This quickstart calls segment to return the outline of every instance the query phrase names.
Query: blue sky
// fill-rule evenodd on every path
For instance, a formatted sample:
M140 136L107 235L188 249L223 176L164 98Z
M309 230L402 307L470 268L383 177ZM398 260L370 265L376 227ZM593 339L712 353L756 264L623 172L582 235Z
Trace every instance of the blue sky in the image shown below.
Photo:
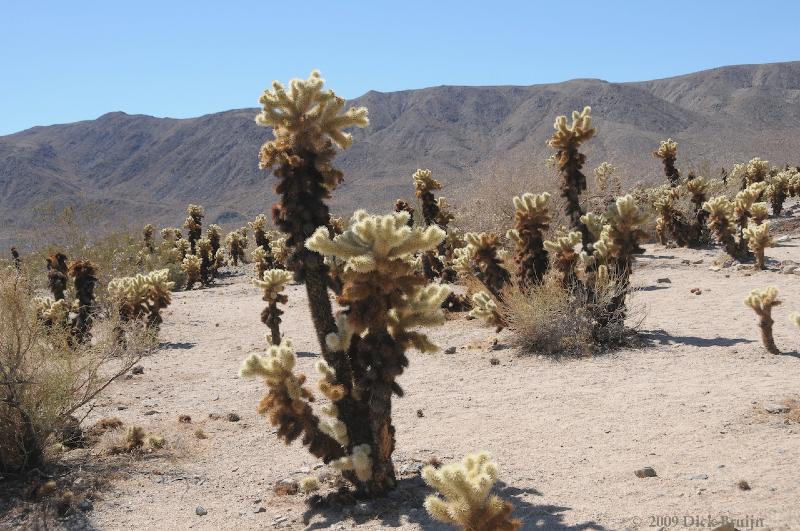
M731 64L800 60L796 26L800 15L800 1L574 1L570 2L437 0L392 2L377 0L279 1L70 1L0 1L0 135L33 126L90 119L111 111L178 117L188 117L235 108L255 106L261 91L273 81L306 76L314 68L320 69L329 86L345 97L355 97L371 89L389 91L447 84L471 85L532 84L587 77L618 81L646 80Z

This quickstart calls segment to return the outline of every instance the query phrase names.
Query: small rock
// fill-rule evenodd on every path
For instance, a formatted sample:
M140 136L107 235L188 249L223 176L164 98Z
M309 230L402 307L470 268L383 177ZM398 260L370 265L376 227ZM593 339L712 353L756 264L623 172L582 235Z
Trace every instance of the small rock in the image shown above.
M159 413L155 410L149 410L145 412L142 414L146 416L151 416L156 414Z
M703 263L705 261L702 259L697 259L699 260L692 261L692 264L698 265Z
M399 471L401 475L411 475L418 474L423 467L422 463L415 462L404 465L400 467Z
M424 417L424 414L422 409L418 409L416 413L417 417L420 418Z
M751 490L751 488L748 482L744 480L740 480L737 484L738 488L743 491L747 491Z
M131 373L135 375L139 375L143 374L144 370L144 368L142 365L138 365L134 367L133 367L131 371Z
M196 515L200 516L204 516L208 514L207 510L202 506L197 506L195 510Z
M274 523L280 523L286 521L288 518L285 516L278 516L274 518Z
M183 414L178 417L178 421L181 423L191 423L191 419L192 420L190 415Z
M499 365L500 361L498 358L492 358L489 360L490 364L494 366Z
M303 474L309 474L311 470L310 469L309 467L302 467L298 469L298 473Z
M781 268L781 274L794 274L798 269L798 265L786 265Z
M260 506L253 510L253 512L256 514L266 512L266 511L265 507L261 506Z
M232 413L228 413L227 418L228 421L232 422L236 422L240 421L240 417L238 414L231 412Z
M658 278L656 282L658 283L662 283L671 284L671 282L670 278L665 277L663 278Z
M457 350L455 346L451 346L444 350L444 354L454 354L456 351Z
M84 499L79 502L78 507L81 511L87 512L92 510L93 508L93 504L91 500L87 499Z
M692 262L688 259L683 259L682 261L681 259L681 264L686 265L690 265L691 263Z
M706 474L696 474L688 477L689 480L706 480L708 479L708 475Z
M792 237L788 235L784 235L774 239L775 242L780 243L784 242L789 241L793 238Z
M768 403L764 405L764 410L769 413L774 414L786 413L791 409L787 406L782 404L774 403Z
M655 470L651 467L645 467L634 472L636 477L642 478L653 477L657 477Z
M127 406L121 405L119 406L117 406L117 410L122 411L122 410L126 410L127 408Z
M363 502L359 502L354 508L354 513L357 515L369 515L372 511L372 507L369 503Z

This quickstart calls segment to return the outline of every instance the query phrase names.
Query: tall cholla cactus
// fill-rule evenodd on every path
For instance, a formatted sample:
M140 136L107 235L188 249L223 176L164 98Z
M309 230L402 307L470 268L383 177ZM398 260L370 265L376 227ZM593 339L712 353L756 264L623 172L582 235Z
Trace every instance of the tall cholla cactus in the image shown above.
M357 483L361 489L370 494L379 494L395 486L395 477L391 456L394 449L394 428L391 423L391 394L403 395L397 380L408 363L405 351L411 347L421 351L432 351L436 348L425 335L412 329L422 326L440 325L445 321L441 305L451 291L442 285L428 285L423 277L415 273L413 254L437 248L444 238L444 231L434 225L424 229L407 227L409 215L404 212L381 216L372 216L363 211L356 211L346 232L331 239L327 227L320 227L305 244L308 248L327 257L335 257L345 261L342 293L337 299L346 310L340 315L338 331L327 336L328 351L343 352L344 378L337 372L330 380L343 387L345 394L340 401L335 401L341 422L347 426L348 446L353 463L344 462L345 468L364 458L364 452L355 453L356 448L367 446L371 465L369 479L359 476Z
M200 268L200 279L203 285L209 285L214 275L214 257L210 240L206 238L201 238L196 243L196 250L197 254L200 258L201 263Z
M655 190L655 198L653 202L653 206L657 214L656 225L656 231L659 241L663 245L669 244L669 235L673 237L678 246L686 246L689 242L691 230L682 212L677 209L674 204L675 200L679 198L680 192L678 188L664 186Z
M274 82L272 90L266 90L261 97L262 111L256 118L256 124L272 127L274 139L265 143L260 150L260 168L273 170L274 174L280 181L275 191L282 200L272 208L275 225L288 236L286 243L292 252L287 264L297 280L305 283L315 329L323 352L327 351L325 336L337 331L327 290L327 269L321 257L302 245L315 229L328 223L330 215L325 201L342 180L343 174L332 166L337 146L343 150L352 144L352 136L343 130L352 127L364 127L368 124L367 109L363 107L350 109L342 113L345 101L331 90L323 91L324 80L315 70L307 80L292 79L288 92L280 82Z
M143 318L150 327L157 327L163 322L160 312L171 303L171 291L174 286L174 282L169 281L169 269L163 269L144 274L138 274L132 277L121 277L113 279L109 282L107 289L110 297L119 305L120 316L124 322Z
M188 232L188 238L190 246L190 250L191 254L196 254L196 243L202 236L202 221L204 213L201 205L190 204L187 208L187 217L184 223L184 228L186 228Z
M436 224L436 220L439 215L439 205L434 196L434 191L441 190L442 186L440 182L432 177L432 172L428 169L417 169L412 176L415 189L415 193L422 206L423 219L426 225Z
M92 316L94 312L94 291L97 280L96 275L97 274L96 267L89 260L76 260L71 263L69 267L69 274L74 280L74 286L78 306L77 315L75 319L73 332L76 338L80 342L85 342L91 338L90 331L92 324Z
M735 164L731 172L731 179L741 179L741 188L744 189L753 184L764 182L770 171L770 163L758 157L755 157L745 164Z
M234 266L238 266L239 262L246 263L245 256L245 249L247 246L247 241L240 231L232 231L226 235L225 242L228 249L228 254L233 265Z
M283 311L278 308L278 304L286 304L289 298L282 292L286 285L292 281L293 277L292 273L288 271L279 269L272 269L264 271L260 278L253 281L254 285L262 291L263 299L269 305L262 311L261 318L262 322L269 327L270 333L267 340L274 345L279 345L281 342L280 325ZM256 249L264 249L260 247Z
M599 166L594 169L595 183L595 189L597 193L602 201L600 205L604 211L613 204L614 198L622 194L622 185L615 166L605 160Z
M207 227L206 235L211 245L211 254L216 257L217 252L220 250L221 244L221 240L222 230L220 226L216 224L212 224Z
M414 218L413 216L414 212L414 208L406 201L401 199L397 199L395 203L395 212L407 212L409 215L409 220L408 225L413 228L414 222Z
M601 248L606 262L605 266L611 268L615 275L618 287L615 294L611 300L606 316L618 315L625 310L626 297L629 290L633 261L635 256L644 252L640 244L647 240L647 234L642 228L648 220L647 215L641 211L632 195L629 194L616 200L615 206L605 215L609 223L604 227L601 238L602 244L595 243L596 254ZM601 276L606 273L601 271ZM601 320L601 325L606 324Z
M68 281L68 271L67 256L62 253L56 253L46 258L48 277L48 285L56 301L64 299Z
M143 229L143 237L145 249L152 255L155 251L155 245L154 241L155 227L151 224L146 224Z
M781 354L774 341L772 328L774 323L771 313L773 307L780 305L781 301L777 300L778 290L775 286L770 286L761 290L757 289L752 290L745 300L745 305L753 309L759 318L759 325L762 342L767 351L773 354Z
M529 193L513 198L515 213L514 221L515 228L507 232L507 237L516 243L516 251L515 258L517 266L517 275L523 284L533 284L541 282L549 266L548 253L544 246L544 234L548 230L552 217L549 207L550 193L536 195Z
M749 249L755 254L755 268L761 270L765 269L765 248L773 246L774 242L771 237L769 231L769 223L765 222L761 224L752 224L744 230L744 237L747 242Z
M181 268L187 277L187 281L186 290L191 289L195 283L199 283L201 280L201 268L202 262L199 256L191 254L186 255L181 264Z
M278 237L270 240L270 251L274 267L281 268L287 267L291 252L291 251L287 245L287 239L283 237Z
M690 226L689 235L689 245L699 245L703 239L703 231L706 226L708 216L708 212L703 209L703 205L707 200L707 194L710 184L703 176L699 176L686 181L686 187L691 196L690 199L694 207L694 219Z
M490 493L497 480L497 467L487 452L481 452L465 456L462 463L447 464L438 469L427 465L422 471L422 476L426 483L439 492L444 498L435 495L426 497L424 505L429 514L435 519L445 523L454 525L465 531L513 531L521 528L522 521L510 518L514 508L512 504Z
M757 182L750 185L743 190L737 193L733 203L734 210L733 215L738 227L740 253L746 254L746 241L744 237L744 230L748 227L751 214L751 208L763 193L767 185L763 182Z
M467 245L463 255L473 262L477 268L475 275L495 297L500 298L503 289L510 279L510 273L502 266L502 260L499 255L501 245L499 237L493 233L466 233L465 238Z
M585 225L580 219L585 213L580 203L580 194L587 189L587 181L585 176L581 171L586 159L585 155L579 152L580 146L594 136L595 130L591 124L591 108L587 106L582 112L572 111L572 123L568 124L566 115L557 117L554 126L555 132L548 142L549 146L557 150L555 160L562 178L561 189L561 195L566 201L565 211L570 221L571 227L581 233L584 250L588 251L591 244L591 235Z
M259 279L263 276L264 272L270 269L271 256L263 247L258 246L250 252L251 263L253 262L256 274L256 278Z
M659 148L653 152L653 156L662 160L664 168L664 172L669 182L670 186L677 187L680 181L680 176L679 172L675 166L678 144L671 138L661 142Z
M263 214L259 214L252 222L248 222L248 224L253 231L256 247L260 247L266 250L269 250L269 241L267 237L267 217Z
M708 220L708 227L719 243L723 245L726 251L731 257L738 258L742 255L736 240L736 227L734 219L734 205L730 200L723 196L718 196L708 201L703 204L703 209L709 213Z

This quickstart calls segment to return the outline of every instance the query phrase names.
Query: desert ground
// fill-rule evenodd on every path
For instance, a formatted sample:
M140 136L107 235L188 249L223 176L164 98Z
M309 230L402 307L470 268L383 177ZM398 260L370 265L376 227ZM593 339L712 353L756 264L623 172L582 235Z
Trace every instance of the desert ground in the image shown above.
M593 357L555 359L521 355L508 345L509 332L496 333L461 313L431 334L442 350L437 354L414 354L401 382L407 395L394 401L399 488L385 500L325 502L321 496L276 492L276 487L312 474L322 479L322 495L336 489L336 472L316 461L298 442L288 447L276 438L274 429L256 411L264 384L238 377L241 362L250 352L263 352L265 327L258 319L263 305L249 267L239 267L212 287L176 293L172 307L165 311L159 350L142 361L143 372L115 382L87 416L86 425L110 415L166 438L165 449L133 456L101 457L104 444L66 454L75 486L90 494L93 507L58 523L69 529L446 529L428 517L421 503L430 491L418 476L422 464L435 457L446 463L475 450L488 450L500 465L499 495L512 501L526 529L583 529L714 528L724 516L742 520L738 528L800 529L800 485L796 473L800 464L800 397L800 334L786 316L800 307L800 280L784 266L800 259L800 231L790 228L769 251L768 271L753 272L748 266L727 266L719 249L693 250L648 245L635 267L631 322L638 325L642 346ZM291 285L283 329L297 349L300 370L311 376L317 350L303 286ZM776 285L784 304L775 311L775 338L784 355L769 355L761 346L754 313L742 303L751 288ZM8 514L1 526L34 525L36 506ZM638 478L634 471L651 466L658 476ZM192 422L178 422L179 415L189 415Z

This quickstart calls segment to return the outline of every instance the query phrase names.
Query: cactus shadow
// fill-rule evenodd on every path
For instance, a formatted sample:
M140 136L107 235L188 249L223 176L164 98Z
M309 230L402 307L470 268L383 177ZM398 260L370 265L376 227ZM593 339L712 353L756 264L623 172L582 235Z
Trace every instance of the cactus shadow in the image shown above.
M159 349L166 350L188 350L193 348L197 344L192 342L160 342L159 345Z
M317 353L304 351L299 351L294 354L299 358L314 358L319 357L321 356Z
M706 338L695 336L690 336L672 335L662 329L645 331L645 330L639 331L639 337L650 347L666 345L679 344L703 348L708 347L729 347L741 344L746 344L755 342L754 340L743 338L730 338L720 337Z
M308 510L302 515L305 522L315 521L307 526L306 530L327 529L333 525L349 519L358 525L377 520L384 529L397 528L411 524L418 524L423 530L448 531L453 527L431 519L423 506L425 497L433 492L424 482L418 474L414 476L398 479L397 488L385 498L360 502L354 498L340 491L324 497L316 496L307 500ZM494 490L500 497L511 502L515 506L513 515L523 521L522 530L556 530L569 531L592 530L605 531L605 527L592 521L568 526L564 521L564 514L570 507L547 504L535 504L528 499L543 494L534 488L518 488L499 481Z
M669 284L656 284L652 285L637 287L634 289L637 291L648 292L653 291L657 291L661 290L670 289L671 285Z

